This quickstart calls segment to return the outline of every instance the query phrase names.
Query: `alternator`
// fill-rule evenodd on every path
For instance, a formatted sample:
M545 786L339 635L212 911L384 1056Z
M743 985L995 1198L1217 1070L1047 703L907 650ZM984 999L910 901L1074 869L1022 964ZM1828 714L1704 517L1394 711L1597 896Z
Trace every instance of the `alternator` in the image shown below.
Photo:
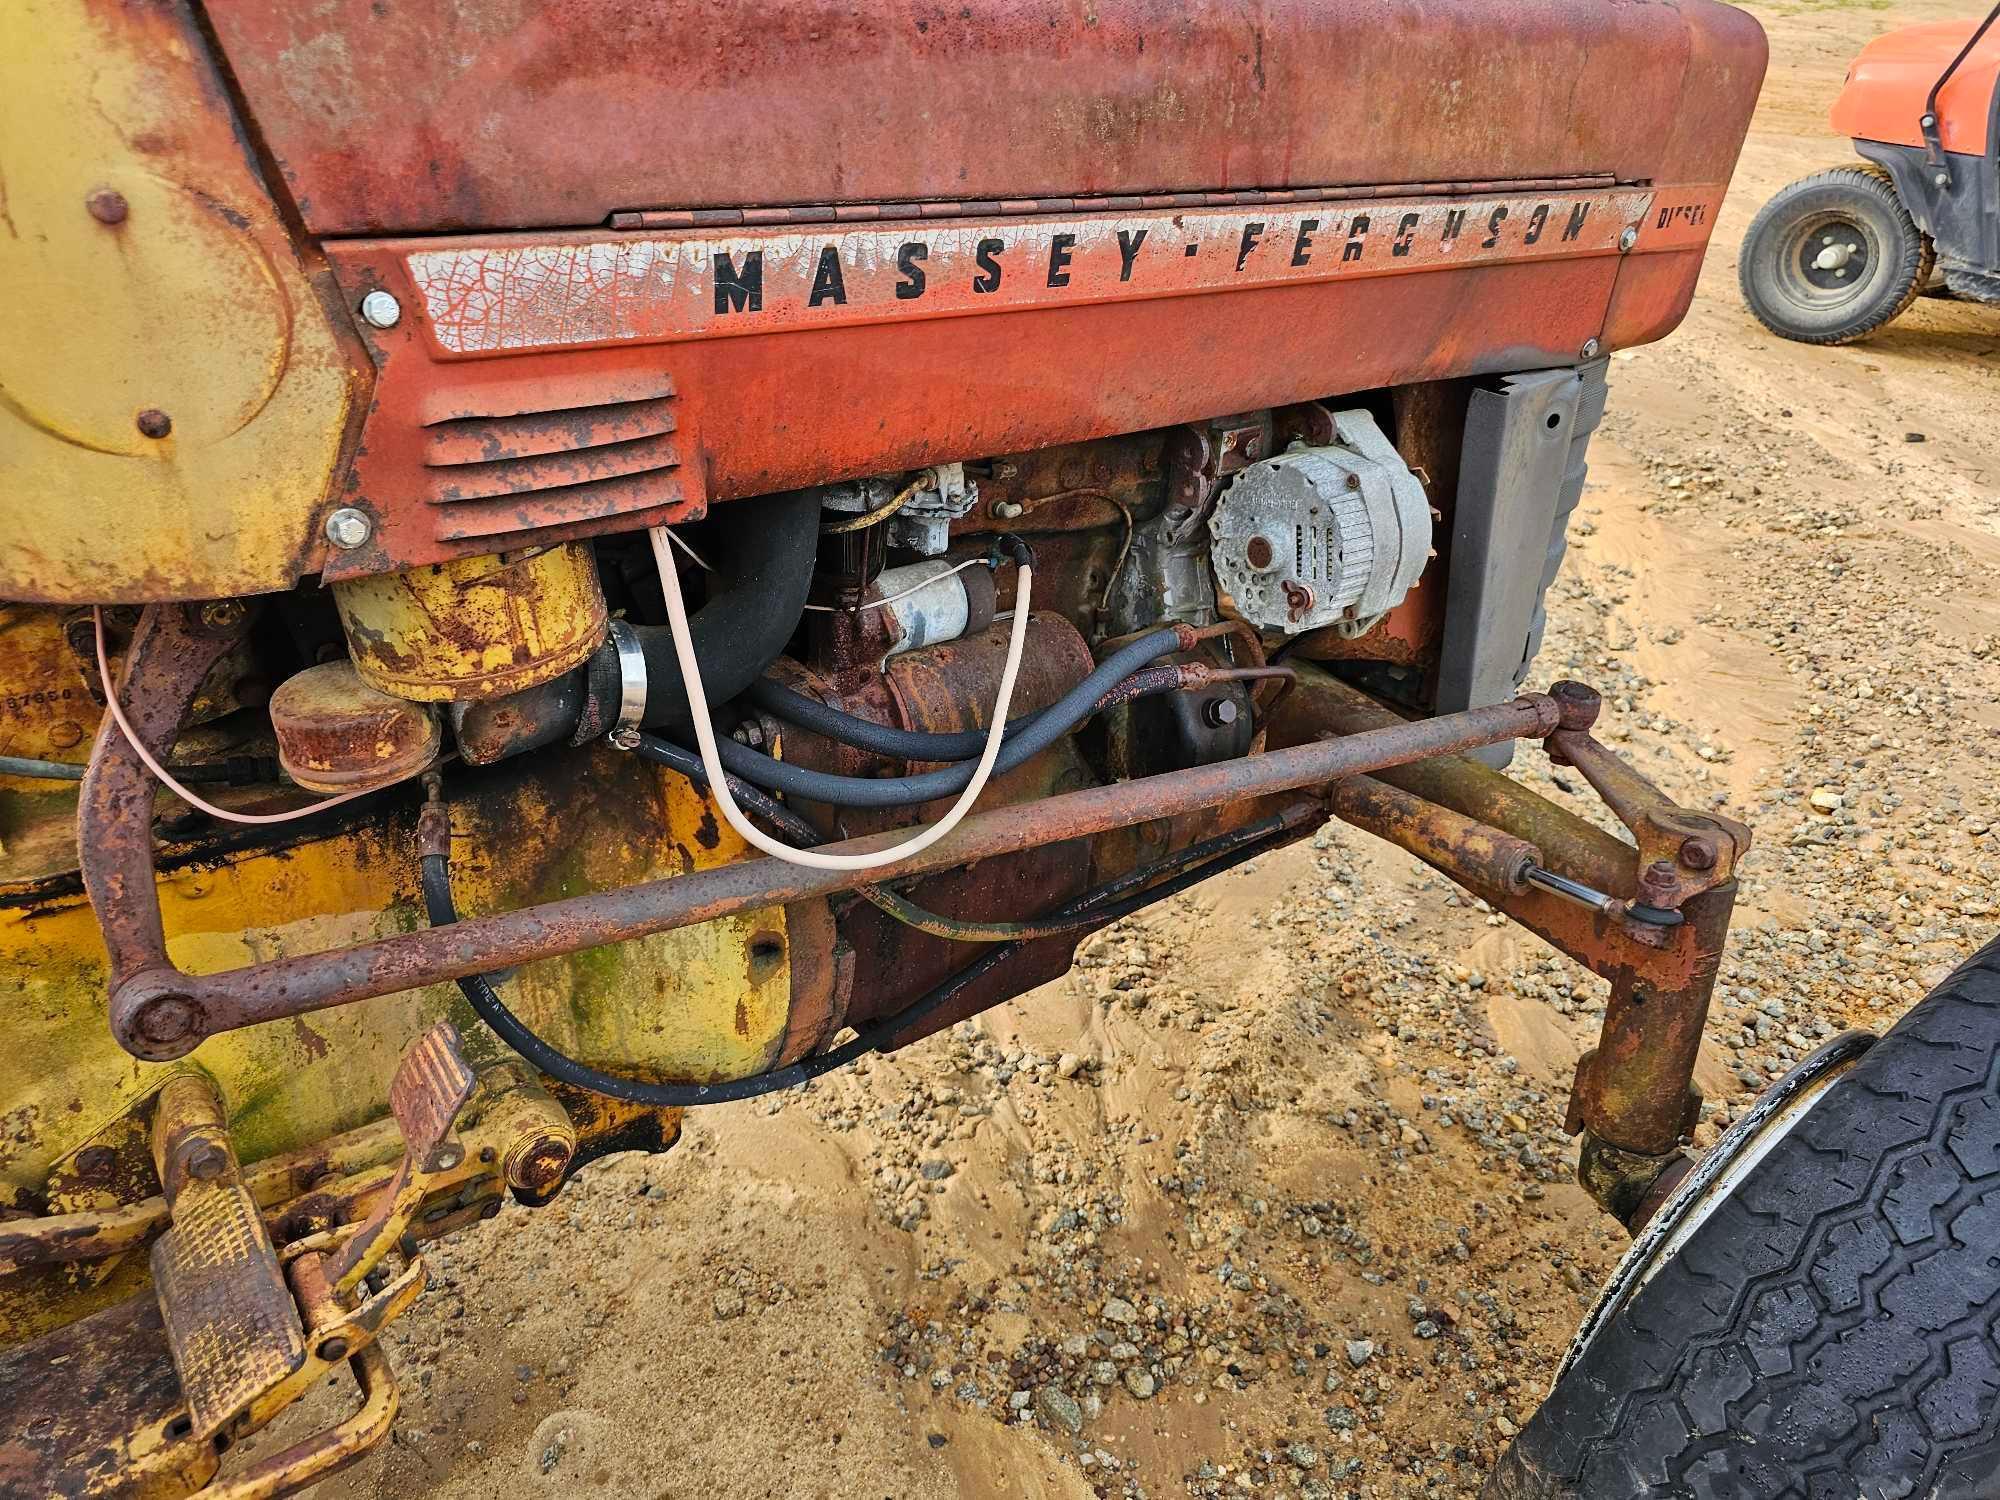
M1425 489L1365 410L1335 413L1336 445L1314 448L1300 447L1242 470L1220 495L1210 519L1213 566L1229 609L1255 627L1295 634L1331 625L1350 637L1367 632L1413 588L1430 555L1433 523Z

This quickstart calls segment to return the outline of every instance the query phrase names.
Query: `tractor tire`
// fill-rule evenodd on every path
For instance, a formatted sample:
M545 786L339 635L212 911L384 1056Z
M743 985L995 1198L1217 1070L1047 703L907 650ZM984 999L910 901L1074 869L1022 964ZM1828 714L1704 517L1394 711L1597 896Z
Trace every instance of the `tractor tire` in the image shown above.
M1964 301L1993 305L2000 304L2000 274L1957 267L1947 267L1944 272L1944 283L1953 296Z
M1840 1075L1588 1339L1485 1484L1484 1500L1620 1500L1638 1496L1720 1500L1962 1500L2000 1495L2000 940L1967 962Z
M1773 197L1756 216L1746 233L1739 259L1739 283L1750 310L1768 330L1791 340L1822 345L1848 344L1877 330L1904 312L1928 284L1935 260L1934 246L1911 219L1886 173L1872 166L1832 169L1790 184Z

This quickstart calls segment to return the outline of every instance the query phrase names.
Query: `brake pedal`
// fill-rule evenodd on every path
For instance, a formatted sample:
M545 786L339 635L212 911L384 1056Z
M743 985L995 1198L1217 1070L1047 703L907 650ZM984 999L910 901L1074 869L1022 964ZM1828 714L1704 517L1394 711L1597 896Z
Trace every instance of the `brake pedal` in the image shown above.
M405 1140L405 1154L389 1190L370 1218L340 1248L326 1257L325 1274L334 1293L348 1292L377 1265L398 1240L437 1176L455 1170L463 1160L463 1148L452 1133L460 1112L476 1088L477 1076L463 1056L461 1037L449 1022L439 1021L411 1046L399 1065L390 1089L390 1107Z
M306 1349L302 1320L260 1212L242 1182L219 1099L206 1077L188 1072L168 1082L159 1095L154 1124L154 1151L174 1222L150 1252L155 1288L174 1364L197 1438L210 1438L263 1393L284 1381L304 1364Z

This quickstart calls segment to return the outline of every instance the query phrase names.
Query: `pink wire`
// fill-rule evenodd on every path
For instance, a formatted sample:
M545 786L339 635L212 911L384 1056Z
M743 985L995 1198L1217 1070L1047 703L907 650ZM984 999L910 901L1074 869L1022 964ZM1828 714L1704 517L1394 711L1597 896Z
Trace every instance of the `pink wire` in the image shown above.
M310 815L383 789L376 787L336 795L306 806L275 814L248 814L231 811L211 804L183 785L150 753L132 727L119 701L108 662L101 606L93 606L96 654L108 710L127 741L154 777L169 790L189 804L215 818L238 824L259 825L282 823Z

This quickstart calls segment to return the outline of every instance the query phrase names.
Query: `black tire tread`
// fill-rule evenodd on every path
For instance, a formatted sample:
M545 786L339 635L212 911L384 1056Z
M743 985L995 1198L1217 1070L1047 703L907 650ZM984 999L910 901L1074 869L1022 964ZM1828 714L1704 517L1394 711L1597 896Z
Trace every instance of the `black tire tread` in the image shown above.
M1964 1499L2000 1495L2000 991L2000 940L1959 968L1827 1091L1813 1110L1614 1319L1530 1421L1486 1484L1485 1500L1596 1500L1680 1495L1698 1500Z
M1738 267L1740 288L1751 313L1768 331L1794 341L1823 346L1840 346L1863 339L1903 314L1925 290L1935 267L1935 244L1915 224L1896 191L1888 171L1876 164L1866 162L1819 172L1786 186L1759 210L1745 234ZM1776 322L1763 311L1754 279L1761 273L1754 247L1762 228L1785 210L1794 194L1825 187L1838 187L1875 200L1889 212L1899 232L1901 261L1895 276L1902 289L1895 302L1880 305L1852 324L1822 333L1808 332Z
M1946 287L1961 300L1991 305L2000 304L2000 273L1957 267L1947 267L1944 277Z

